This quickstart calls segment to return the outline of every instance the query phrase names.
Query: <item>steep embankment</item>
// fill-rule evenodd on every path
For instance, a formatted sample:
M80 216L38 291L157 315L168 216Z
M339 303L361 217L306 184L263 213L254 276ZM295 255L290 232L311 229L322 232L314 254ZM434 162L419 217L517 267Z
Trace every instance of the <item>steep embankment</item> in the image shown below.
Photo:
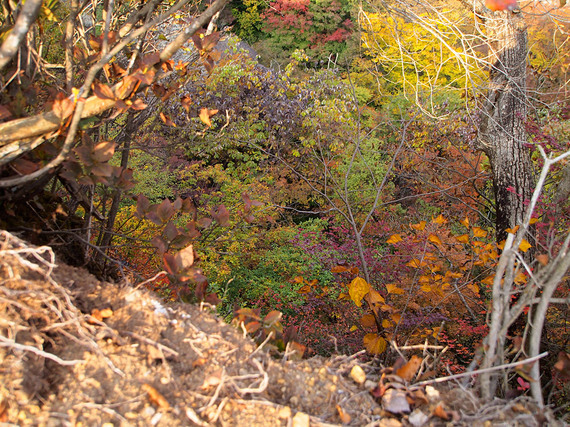
M455 425L539 425L551 418L524 400L481 404L471 392L447 386L439 389L407 386L394 375L386 375L378 388L379 375L391 371L360 361L357 355L294 361L274 359L235 328L220 321L205 308L182 304L165 306L147 291L99 281L85 271L56 263L50 247L34 248L7 232L0 232L0 421L22 425L134 425L138 426L217 425L261 426L286 425L304 426L334 424L393 426L404 425L444 425L450 421Z

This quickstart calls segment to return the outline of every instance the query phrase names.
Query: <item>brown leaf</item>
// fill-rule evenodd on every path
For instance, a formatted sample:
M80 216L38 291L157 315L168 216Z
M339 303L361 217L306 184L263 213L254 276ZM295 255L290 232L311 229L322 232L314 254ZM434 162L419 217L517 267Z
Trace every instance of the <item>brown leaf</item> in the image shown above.
M554 369L561 373L561 376L566 379L570 380L570 354L563 351L560 351L558 355L558 359L554 366Z
M419 368L422 362L422 360L420 357L413 355L409 362L402 367L396 371L396 374L406 381L411 381L415 375Z
M106 99L113 100L115 99L115 95L112 90L108 85L99 83L100 82L94 82L92 88L93 88L93 92L96 97L100 99Z
M13 116L12 115L10 111L4 106L0 105L0 120L4 120L8 119Z
M543 266L545 266L547 265L549 260L549 256L546 254L541 254L536 256L537 261Z
M143 384L141 388L148 393L150 401L154 404L160 408L167 409L171 407L168 402L161 393L156 390L155 388L148 384Z
M130 75L129 76L125 76L118 86L115 92L119 99L123 99L127 98L139 83L137 79L134 76Z
M109 161L112 157L114 153L117 144L113 142L109 141L104 141L97 144L93 149L93 153L92 157L95 162L101 163Z
M331 268L331 272L336 273L341 273L349 271L350 270L346 267L341 265L338 265Z
M71 115L75 109L75 105L73 101L67 97L63 93L59 93L56 98L53 105L53 111L56 116L62 121Z
M187 95L183 97L180 100L183 107L186 111L188 114L189 112L189 110L192 103L191 97Z

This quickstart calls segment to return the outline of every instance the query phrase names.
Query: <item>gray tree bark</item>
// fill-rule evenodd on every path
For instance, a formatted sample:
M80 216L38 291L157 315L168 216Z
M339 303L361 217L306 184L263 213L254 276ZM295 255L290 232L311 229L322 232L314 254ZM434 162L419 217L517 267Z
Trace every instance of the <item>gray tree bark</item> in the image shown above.
M529 150L525 145L527 141L525 126L527 111L526 82L527 32L522 13L516 10L512 12L495 12L486 17L485 27L490 39L489 46L492 65L490 72L490 86L481 116L482 122L479 135L481 147L490 159L492 170L496 210L496 230L498 243L507 237L506 230L522 223L526 204L531 198L534 187L534 180Z

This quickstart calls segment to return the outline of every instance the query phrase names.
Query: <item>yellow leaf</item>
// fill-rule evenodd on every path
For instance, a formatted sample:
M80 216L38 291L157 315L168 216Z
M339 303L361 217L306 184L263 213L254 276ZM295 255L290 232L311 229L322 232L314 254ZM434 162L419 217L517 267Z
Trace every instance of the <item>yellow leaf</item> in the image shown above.
M401 314L397 313L393 313L390 317L394 323L399 323L401 319Z
M469 228L469 220L467 216L464 220L463 220L459 222L467 228Z
M433 219L432 218L432 223L440 225L443 224L447 223L447 221L443 216L441 213L437 218Z
M512 228L507 228L505 231L508 233L512 234L516 234L516 233L520 227L518 224L516 227L515 225L515 227L511 229Z
M410 227L418 231L422 231L425 229L426 225L426 221L420 221L420 223L414 224L410 224Z
M467 234L463 234L465 235L455 236L455 238L456 240L461 243L468 244L469 242L469 235Z
M431 286L427 285L422 285L420 289L424 292L426 292L427 293L432 291Z
M354 325L350 328L350 332L353 332L357 330L358 328L358 327Z
M473 229L473 233L474 237L486 237L488 233L488 232L478 227L474 227Z
M391 294L395 294L400 295L405 293L406 292L402 289L393 284L386 284L387 292Z
M430 234L428 237L428 241L429 241L435 244L436 245L442 245L442 242L438 236L434 234Z
M524 272L519 272L514 279L514 282L517 284L525 284L527 281L527 277Z
M399 234L395 234L391 236L390 237L387 241L388 244L395 244L403 240Z
M396 371L396 374L406 381L411 381L415 375L419 368L422 362L421 358L415 355L414 355L409 362L408 362L403 366Z
M494 275L490 275L481 281L482 284L491 285L493 284L494 280Z
M497 244L497 248L501 250L503 250L505 245L506 240L503 240Z
M392 326L392 322L391 321L387 319L383 319L382 322L382 327L384 328L388 328Z
M479 286L478 286L475 284L468 284L467 287L471 290L477 295L479 295Z
M377 334L373 333L365 334L363 341L365 347L369 353L376 355L382 354L386 350L387 344L385 339Z
M523 252L527 252L530 247L531 249L532 245L526 240L524 238L519 246L519 250L520 250Z
M349 286L349 294L351 298L358 307L361 307L362 303L362 300L366 294L370 291L370 286L363 278L357 277L353 279Z

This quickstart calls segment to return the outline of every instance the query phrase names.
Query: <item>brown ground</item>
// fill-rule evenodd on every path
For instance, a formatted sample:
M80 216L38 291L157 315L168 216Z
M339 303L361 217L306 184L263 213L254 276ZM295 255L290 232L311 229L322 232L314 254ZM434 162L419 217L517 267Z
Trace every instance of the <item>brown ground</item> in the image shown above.
M56 266L50 247L34 248L7 232L0 233L0 425L93 426L172 426L185 425L258 426L313 426L337 424L381 426L420 425L516 426L557 425L548 412L540 411L526 399L480 403L470 391L448 385L437 388L407 386L394 375L385 376L382 391L377 386L381 368L364 362L356 355L293 361L273 358L259 348L238 329L219 320L205 308L182 304L166 306L145 290L102 282L82 270L63 265ZM363 369L365 377L351 372L356 365Z

